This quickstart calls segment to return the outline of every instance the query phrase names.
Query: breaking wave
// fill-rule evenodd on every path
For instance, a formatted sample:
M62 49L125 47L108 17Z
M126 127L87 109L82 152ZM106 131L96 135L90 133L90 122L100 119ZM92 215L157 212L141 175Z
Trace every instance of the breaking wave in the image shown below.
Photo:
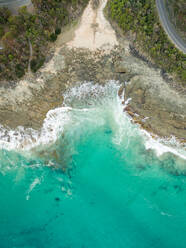
M79 133L90 124L91 126L96 127L104 126L106 122L112 129L113 138L112 139L114 144L127 147L134 137L140 139L145 146L147 150L154 150L159 158L160 157L167 153L171 153L184 159L186 159L186 153L184 147L178 143L174 137L169 140L159 139L161 138L153 139L150 134L143 130L136 124L132 124L129 116L123 111L124 107L122 103L123 97L118 97L118 92L121 86L118 81L110 81L103 85L95 84L92 82L77 83L76 87L67 90L64 95L64 101L61 107L51 110L47 114L42 127L41 130L34 130L30 128L19 127L14 130L7 129L0 125L0 143L1 149L24 151L29 151L34 148L50 146L55 143L62 134L69 131L77 134L77 128Z

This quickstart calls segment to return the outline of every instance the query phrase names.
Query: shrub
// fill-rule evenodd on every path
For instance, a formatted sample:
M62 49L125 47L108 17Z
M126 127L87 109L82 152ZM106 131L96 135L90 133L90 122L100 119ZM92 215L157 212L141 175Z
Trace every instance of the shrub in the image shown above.
M51 42L55 42L57 39L57 35L54 33L53 32L50 36L50 40Z
M60 28L56 28L55 33L57 35L59 35L61 33L61 29Z
M9 32L6 32L2 38L3 41L10 40L12 40L14 35L13 34L10 30Z
M21 78L25 73L25 71L21 64L17 64L15 68L15 73L18 78Z
M2 38L4 34L4 30L3 27L0 26L0 38Z
M14 56L11 54L9 54L8 57L10 61L14 59Z
M41 58L31 60L31 64L30 64L32 72L35 72L44 64L45 60L42 56Z
M8 21L8 19L11 15L11 13L8 8L4 7L2 8L0 8L0 24L6 24Z
M181 75L182 80L185 81L186 81L186 70L184 70Z

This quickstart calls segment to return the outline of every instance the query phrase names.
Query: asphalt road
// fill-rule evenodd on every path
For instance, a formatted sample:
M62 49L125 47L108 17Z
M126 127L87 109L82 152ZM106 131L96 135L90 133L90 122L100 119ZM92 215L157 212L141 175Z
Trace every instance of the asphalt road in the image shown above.
M170 40L174 43L177 48L185 54L186 54L186 44L183 40L178 34L176 30L170 21L169 18L165 5L164 0L156 0L156 4L160 19L162 25Z
M5 7L9 7L11 10L11 8L15 8L25 5L31 4L31 0L0 0L0 7L5 6Z
M25 0L0 0L0 5L6 5L19 4L26 3L29 1Z

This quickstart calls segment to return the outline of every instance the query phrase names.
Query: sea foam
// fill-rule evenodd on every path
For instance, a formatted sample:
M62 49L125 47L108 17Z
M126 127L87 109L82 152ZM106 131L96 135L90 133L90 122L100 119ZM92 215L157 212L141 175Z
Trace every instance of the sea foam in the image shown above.
M79 128L79 130L88 123L99 126L103 126L107 121L113 130L113 142L118 145L120 145L124 139L128 141L124 143L129 145L131 137L140 136L144 143L147 150L151 149L155 151L157 156L161 156L165 153L171 153L184 159L186 159L185 147L179 144L174 137L168 140L159 138L153 139L149 133L142 129L136 124L131 123L131 118L127 113L123 111L125 107L122 102L124 96L117 95L121 85L116 81L112 80L103 85L95 84L92 82L77 83L75 87L67 90L64 94L64 101L61 107L51 110L47 113L46 117L40 130L36 130L29 128L19 127L14 130L8 129L0 125L0 145L1 149L24 151L29 151L33 148L40 147L44 147L55 143L62 134L75 126ZM130 99L124 104L127 105Z

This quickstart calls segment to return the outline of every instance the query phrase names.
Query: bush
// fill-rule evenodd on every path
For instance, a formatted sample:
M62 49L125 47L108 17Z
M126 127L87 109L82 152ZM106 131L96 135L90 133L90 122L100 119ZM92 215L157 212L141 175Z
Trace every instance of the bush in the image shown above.
M10 40L12 40L14 35L13 34L10 30L9 32L6 32L2 38L3 41Z
M0 24L6 24L8 21L8 19L11 15L11 13L9 9L5 7L1 8L0 9Z
M185 81L186 81L186 70L184 70L181 75L182 80Z
M15 73L18 78L21 78L25 73L25 71L21 64L17 64L15 68Z
M9 54L8 57L10 61L14 59L14 56L11 54Z
M30 64L32 72L35 72L44 64L45 60L43 57L41 58L31 60L31 64Z
M0 38L2 38L4 34L4 30L3 27L0 26Z
M54 33L53 32L50 36L50 40L51 42L55 42L57 39L57 35Z
M61 33L61 29L60 28L56 28L55 33L57 35L59 35Z

